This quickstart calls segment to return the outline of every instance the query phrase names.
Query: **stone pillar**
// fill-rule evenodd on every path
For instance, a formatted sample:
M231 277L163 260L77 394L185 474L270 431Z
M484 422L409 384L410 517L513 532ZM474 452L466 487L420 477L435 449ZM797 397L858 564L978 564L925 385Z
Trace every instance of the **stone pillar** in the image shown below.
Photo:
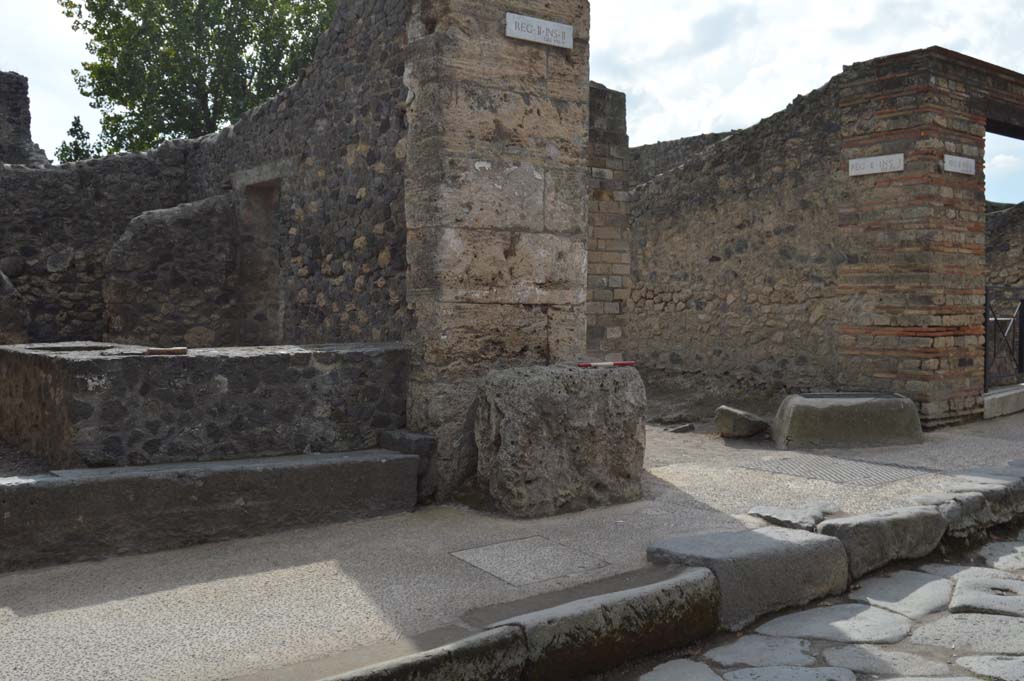
M413 4L406 71L408 117L406 203L408 278L408 298L415 326L409 335L414 357L409 400L410 427L438 436L439 497L446 497L475 470L475 453L468 421L479 378L490 369L571 361L583 354L585 341L586 242L588 202L589 3L584 0L511 0L501 4L485 0L422 0ZM505 37L506 11L574 26L572 50Z
M627 349L625 333L625 307L631 291L629 219L628 203L630 194L629 143L626 120L626 95L613 90L592 82L590 89L590 238L588 244L587 337L588 354L597 359L612 361L624 359L623 352Z
M857 77L844 82L840 104L842 116L842 176L848 187L840 211L840 228L849 234L854 253L840 269L838 285L845 302L844 319L840 320L841 384L848 388L895 390L918 402L924 424L935 426L977 416L981 412L984 368L984 182L982 165L986 119L972 108L963 83L943 77L942 68L930 52L925 51L880 60L858 67ZM849 177L848 160L903 153L905 166L902 171ZM945 153L977 160L977 175L948 172L943 166Z
M31 119L28 92L28 79L18 73L0 71L0 163L37 166L48 166L49 162L41 148L34 144L31 137Z

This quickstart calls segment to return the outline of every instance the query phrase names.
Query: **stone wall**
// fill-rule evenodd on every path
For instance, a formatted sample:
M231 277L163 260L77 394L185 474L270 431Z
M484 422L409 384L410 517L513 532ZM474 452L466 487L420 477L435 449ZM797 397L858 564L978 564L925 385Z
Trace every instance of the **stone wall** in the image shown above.
M587 350L589 355L602 360L622 360L627 347L625 309L633 283L630 274L629 216L630 184L629 142L626 124L626 95L591 82L590 91L589 151L591 197L590 202L590 231L588 243L587 286Z
M1024 294L1024 203L1020 204L996 206L986 214L986 249L987 285L991 287L1004 287L1010 289L1017 289ZM1010 293L1010 298L1016 297Z
M31 118L29 102L27 78L17 73L0 71L0 163L44 167L49 165L49 161L41 148L31 140Z
M764 400L787 391L835 387L837 364L836 327L842 317L836 288L838 268L846 262L850 247L838 224L836 205L846 193L839 167L838 87L834 81L751 128L726 135L709 135L634 149L631 157L639 175L650 178L635 188L631 216L632 274L634 280L627 311L629 344L653 393L666 393L699 409L727 400L756 397Z
M186 144L168 144L145 154L125 154L44 169L7 166L0 169L0 269L9 277L25 302L30 318L28 333L30 340L102 339L105 329L102 287L105 276L107 253L134 217L145 211L173 206L186 199L184 165Z
M410 54L405 76L410 102L406 198L409 264L409 298L415 317L409 418L412 428L438 435L439 495L446 496L476 469L470 423L477 382L490 369L565 361L579 357L585 349L586 244L589 185L588 128L589 110L589 3L584 0L513 0L499 5L488 0L450 0L420 4L409 25ZM575 41L572 50L505 38L505 11L571 24Z
M198 200L230 188L243 193L276 186L273 213L254 234L278 245L277 259L265 261L267 275L277 277L275 297L284 302L277 337L266 339L273 342L377 341L401 339L405 326L405 226L404 201L406 128L403 84L406 32L411 3L388 0L346 0L340 3L331 27L321 38L313 62L299 82L244 116L231 127L197 141L187 160L189 200Z

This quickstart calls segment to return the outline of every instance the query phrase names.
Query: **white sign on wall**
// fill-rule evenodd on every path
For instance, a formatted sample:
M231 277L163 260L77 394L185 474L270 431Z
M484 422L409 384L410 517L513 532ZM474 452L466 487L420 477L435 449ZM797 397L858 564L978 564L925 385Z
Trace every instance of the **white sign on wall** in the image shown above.
M944 158L944 169L948 172L964 174L972 176L976 174L976 160L971 158L957 156L946 154Z
M904 170L904 153L855 159L849 160L849 176L855 176L896 172L900 172Z
M506 36L512 38L568 49L573 49L573 26L516 14L509 12L506 16Z

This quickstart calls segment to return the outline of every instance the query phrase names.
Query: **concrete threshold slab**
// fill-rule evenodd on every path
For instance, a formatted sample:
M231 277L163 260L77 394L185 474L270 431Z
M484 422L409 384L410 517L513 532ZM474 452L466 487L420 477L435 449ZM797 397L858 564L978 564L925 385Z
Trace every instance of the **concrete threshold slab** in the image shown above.
M992 390L984 395L984 419L992 419L1017 413L1024 412L1024 384Z

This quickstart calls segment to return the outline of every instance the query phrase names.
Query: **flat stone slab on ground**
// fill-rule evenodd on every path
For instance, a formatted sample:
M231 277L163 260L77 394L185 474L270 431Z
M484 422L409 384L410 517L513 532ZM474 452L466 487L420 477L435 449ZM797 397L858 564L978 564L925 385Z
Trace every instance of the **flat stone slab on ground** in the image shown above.
M895 394L869 393L820 393L788 396L781 404L776 415L773 434L778 449L806 449L844 447L848 448L916 444L924 441L917 407L912 400Z
M846 555L841 544L835 539L797 530L768 527L744 532L726 532L672 537L656 541L647 548L648 559L653 563L685 565L710 568L719 580L722 595L721 618L724 627L736 630L748 624L761 615L787 607L802 605L821 597L843 593L848 582Z
M802 639L769 637L755 634L749 634L732 643L717 647L705 653L704 657L723 667L730 667L743 665L753 667L776 666L812 666L817 660L809 654L811 647L810 642Z
M899 571L891 574L863 580L849 595L852 600L887 609L913 619L918 620L934 612L945 609L949 603L952 593L952 583L947 579L923 573L910 571Z
M705 664L686 659L669 661L656 667L652 671L640 676L638 681L722 681L720 676L714 672Z
M847 604L822 607L783 616L769 621L758 628L757 632L764 635L794 637L849 643L895 643L903 639L910 633L913 621L901 615L866 605Z
M768 667L744 669L726 673L724 677L726 681L857 681L854 673L848 669L826 667L808 668L777 666L778 667Z
M1002 681L1024 681L1024 657L998 656L974 656L970 657L958 658L956 661L958 665L985 677Z
M1021 620L1014 617L978 614L952 614L922 625L913 632L910 642L919 645L926 645L955 650L959 652L1004 655L1024 655L1024 638Z
M890 647L871 645L849 645L824 650L824 660L831 666L847 668L856 672L880 675L910 674L911 673L933 675L949 674L952 670L948 664L911 653L899 651Z
M542 537L539 536L504 542L457 552L452 555L510 584L519 586L582 573L605 566L605 562L598 558Z
M987 564L993 568L1011 572L1017 572L1024 571L1024 541L1017 542L995 542L987 545L979 551L979 555L983 557Z
M938 546L948 526L947 522L935 507L917 506L889 510L875 513L827 520L819 525L817 529L822 534L838 538L843 544L849 559L850 574L856 579L893 561L920 558L928 555Z
M758 506L749 510L748 514L763 519L772 524L778 526L809 531L814 531L817 525L828 516L839 512L839 508L835 503L824 501L810 502L803 506L792 508L769 506Z
M995 579L1022 579L1008 572L992 568L958 565L934 564L928 564L915 568L926 573L944 577L955 582L964 579L988 578Z
M957 582L949 609L955 613L978 613L1024 617L1024 581L1009 579L975 578L977 579L962 579ZM1020 626L1024 637L1024 620Z

